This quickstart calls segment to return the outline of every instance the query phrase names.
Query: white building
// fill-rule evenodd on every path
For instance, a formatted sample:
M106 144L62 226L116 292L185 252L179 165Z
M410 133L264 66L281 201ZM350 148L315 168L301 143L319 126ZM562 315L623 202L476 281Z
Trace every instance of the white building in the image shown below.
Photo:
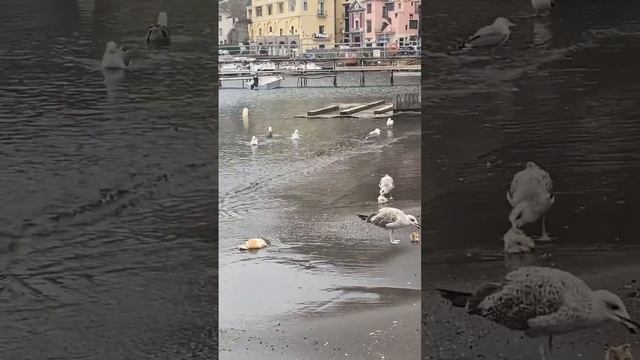
M218 33L219 45L226 45L231 44L237 41L233 35L235 28L236 24L239 20L232 17L228 14L220 13L218 20Z

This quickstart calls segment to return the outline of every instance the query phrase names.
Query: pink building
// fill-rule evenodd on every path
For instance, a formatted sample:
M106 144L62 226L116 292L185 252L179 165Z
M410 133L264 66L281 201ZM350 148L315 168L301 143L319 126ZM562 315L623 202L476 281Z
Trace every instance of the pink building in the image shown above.
M354 0L349 7L349 41L354 45L365 45L382 46L388 43L409 44L418 42L419 38L420 16L421 4L420 0Z

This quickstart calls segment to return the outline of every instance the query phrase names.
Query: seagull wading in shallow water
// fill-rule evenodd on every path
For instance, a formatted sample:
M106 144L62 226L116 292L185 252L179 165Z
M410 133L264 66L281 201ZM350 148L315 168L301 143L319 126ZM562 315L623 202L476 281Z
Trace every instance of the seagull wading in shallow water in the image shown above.
M166 12L160 12L158 15L158 19L156 23L149 26L146 38L147 43L169 44L170 40L170 34L168 26L168 17Z
M125 47L119 46L113 41L109 41L106 46L106 48L102 58L102 69L125 69L130 65L130 60L127 49Z
M390 194L390 192L394 187L394 182L392 177L387 174L381 178L381 179L379 183L380 192L380 196L384 196L385 195ZM394 199L391 197L390 195L390 199Z
M253 146L257 146L259 144L258 141L257 137L255 136L253 136L251 140L251 145Z
M376 213L369 215L357 215L363 220L385 229L389 231L389 236L391 244L398 244L401 240L395 240L393 236L394 230L411 226L414 226L419 229L422 227L418 224L417 220L413 215L409 215L398 209L389 207L383 207Z
M462 49L470 49L476 47L494 47L494 49L500 46L508 40L510 35L510 27L515 26L512 22L503 17L498 17L493 24L481 28L472 36L465 41L461 46Z
M507 274L502 282L485 284L473 293L461 292L436 288L445 299L449 300L453 306L466 308L469 314L478 315L512 330L524 331L527 337L548 337L548 342L542 341L540 345L540 354L542 359L550 359L553 336L565 334L584 329L594 328L608 322L617 322L626 327L630 332L635 334L639 331L640 325L631 319L620 297L606 290L591 290L585 282L570 273L557 269L545 267L523 267ZM545 352L545 342L549 346Z
M520 228L524 224L537 222L542 216L542 234L539 240L548 241L549 237L546 231L544 214L551 208L555 201L555 197L552 192L552 181L548 173L532 162L527 162L525 169L515 174L511 183L510 189L506 195L508 201L513 208L509 216L512 227Z
M294 132L291 137L292 140L299 140L300 136L299 135L298 129L295 129Z
M267 138L271 138L273 137L272 128L270 125L268 128L268 131L266 135Z
M379 138L381 134L381 130L378 128L376 128L376 129L372 131L366 135L365 140L375 139Z
M389 117L386 123L387 128L392 128L394 124L394 121L390 118Z

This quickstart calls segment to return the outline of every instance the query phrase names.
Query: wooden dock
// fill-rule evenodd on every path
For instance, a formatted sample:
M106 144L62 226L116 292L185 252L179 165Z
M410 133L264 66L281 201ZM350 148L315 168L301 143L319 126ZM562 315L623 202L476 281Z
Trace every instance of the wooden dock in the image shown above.
M383 118L394 117L405 114L419 114L421 111L421 93L408 93L406 94L395 94L392 104L387 104L385 100L379 100L367 103L347 104L333 104L317 109L309 110L306 114L295 116L297 118L321 119L338 118L364 118L379 119Z

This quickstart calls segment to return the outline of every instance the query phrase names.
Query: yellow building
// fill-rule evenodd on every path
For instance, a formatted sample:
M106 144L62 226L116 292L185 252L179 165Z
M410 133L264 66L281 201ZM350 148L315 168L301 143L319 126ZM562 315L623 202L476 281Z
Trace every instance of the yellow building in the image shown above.
M303 51L310 48L318 48L331 47L335 40L335 0L252 0L252 6L247 7L247 17L249 21L249 37L252 44L266 46L271 50L295 47L302 47Z

